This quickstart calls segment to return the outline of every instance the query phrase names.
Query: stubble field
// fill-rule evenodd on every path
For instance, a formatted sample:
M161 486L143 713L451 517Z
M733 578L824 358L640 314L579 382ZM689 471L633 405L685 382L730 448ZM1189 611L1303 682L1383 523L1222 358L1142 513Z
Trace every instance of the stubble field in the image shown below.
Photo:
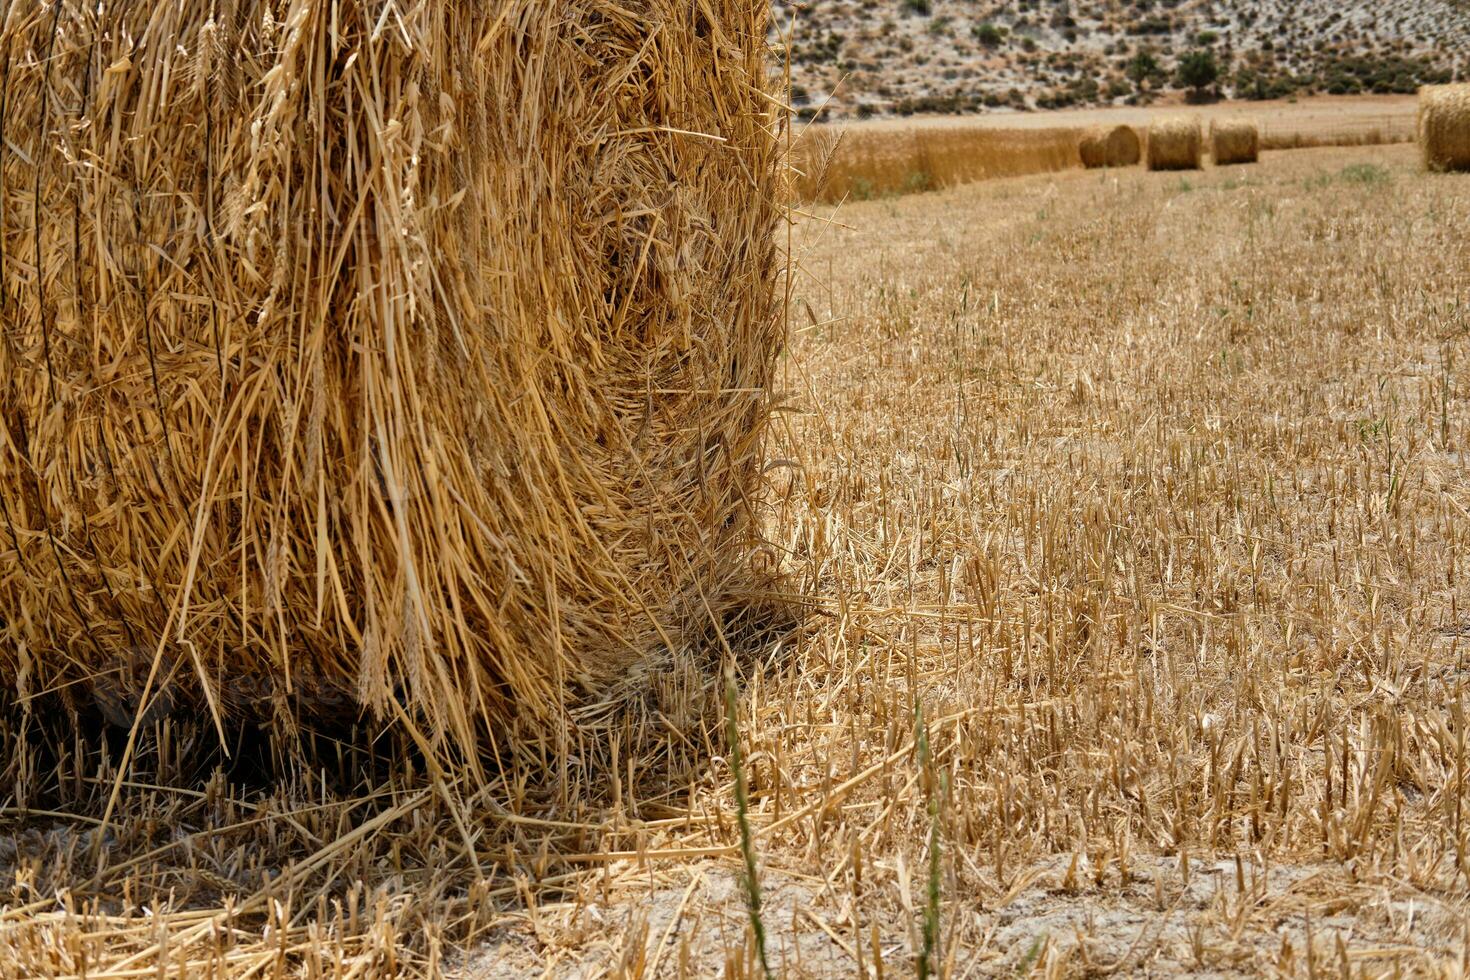
M811 617L806 628L761 652L739 706L772 969L787 975L912 975L930 922L934 967L948 976L1124 974L1463 975L1470 866L1465 715L1470 643L1464 538L1470 531L1470 381L1470 177L1421 175L1412 146L1269 153L1261 165L1173 176L1133 170L1017 179L818 212L797 227L789 411L773 457L771 539ZM518 950L554 973L757 973L733 856L721 861L651 863L610 902L586 899L608 923L554 960L509 936L493 958ZM680 847L733 843L729 769L718 760L691 808L720 826L678 838ZM575 900L566 921L588 921Z
M1470 461L1470 177L1420 174L1413 146L1269 152L1258 165L1180 174L1077 170L811 211L792 227L791 346L782 367L786 397L768 464L767 563L782 570L800 622L741 633L731 719L717 671L693 658L662 672L639 727L607 748L610 775L601 789L511 775L476 796L489 830L446 816L430 791L328 799L308 781L247 805L219 780L188 799L140 783L122 809L138 856L93 877L86 840L57 831L6 843L12 885L0 964L6 974L81 973L103 961L123 975L448 973L463 976L760 976L759 951L744 897L735 771L743 775L770 971L780 976L918 976L922 960L941 975L1464 975L1470 968L1470 855L1466 699L1470 673ZM246 887L249 869L274 860L282 873ZM162 845L146 836L153 818L173 828ZM68 886L84 904L57 909Z

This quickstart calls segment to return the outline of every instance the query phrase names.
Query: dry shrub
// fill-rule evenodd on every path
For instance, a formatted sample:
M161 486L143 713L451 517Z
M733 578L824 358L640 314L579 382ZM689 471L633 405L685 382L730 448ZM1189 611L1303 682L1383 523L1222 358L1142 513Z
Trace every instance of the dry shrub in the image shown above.
M1425 168L1437 171L1470 170L1470 82L1451 85L1425 86L1419 91L1418 139Z
M239 0L211 18L209 4L28 4L4 23L3 338L0 350L0 677L8 698L50 691L132 717L142 705L190 705L224 730L237 718L408 717L438 746L465 745L509 717L553 719L569 704L600 703L652 650L673 648L718 615L749 568L752 491L780 332L773 299L780 176L765 56L767 5L752 0L579 2L548 18L536 2L293 3Z
M1091 168L1133 166L1139 162L1141 157L1141 144L1137 132L1130 126L1119 125L1110 127L1105 126L1095 127L1084 133L1079 143L1079 154L1084 167Z
M1061 170L1077 166L1076 129L1005 129L971 124L853 126L845 129L835 144L827 126L810 126L798 141L794 153L798 171L796 191L801 199L834 202L850 199L862 199L943 188L991 178ZM836 149L822 166L823 150L835 145Z
M1201 124L1197 117L1174 116L1158 119L1150 124L1147 140L1147 168L1153 171L1199 169L1202 164L1202 141Z
M1219 165L1258 162L1261 141L1259 125L1253 120L1244 119L1213 120L1210 127L1211 155L1215 164Z

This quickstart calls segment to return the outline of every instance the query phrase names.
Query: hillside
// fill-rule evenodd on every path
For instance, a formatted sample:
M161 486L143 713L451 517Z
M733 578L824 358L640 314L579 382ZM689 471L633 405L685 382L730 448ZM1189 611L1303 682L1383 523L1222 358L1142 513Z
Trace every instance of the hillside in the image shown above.
M790 39L794 101L807 117L825 103L827 119L927 112L1008 111L1145 103L1191 97L1285 98L1303 94L1399 93L1470 74L1470 5L1463 0L1400 0L1391 5L1367 0L1018 0L813 0L799 5L774 4L781 35ZM1215 65L1216 80L1192 89L1181 80L1182 64Z

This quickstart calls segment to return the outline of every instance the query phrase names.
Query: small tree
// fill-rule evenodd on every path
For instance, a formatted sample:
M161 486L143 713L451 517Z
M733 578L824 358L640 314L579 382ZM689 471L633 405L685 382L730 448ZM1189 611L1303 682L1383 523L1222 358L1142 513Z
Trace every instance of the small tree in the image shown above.
M1146 48L1142 48L1134 54L1127 64L1126 74L1141 94L1147 82L1157 77L1161 74L1160 66L1152 51Z
M1204 99L1206 89L1215 84L1219 76L1219 68L1213 52L1206 50L1197 50L1186 53L1179 61L1176 76L1178 83L1192 89L1192 97L1196 102Z

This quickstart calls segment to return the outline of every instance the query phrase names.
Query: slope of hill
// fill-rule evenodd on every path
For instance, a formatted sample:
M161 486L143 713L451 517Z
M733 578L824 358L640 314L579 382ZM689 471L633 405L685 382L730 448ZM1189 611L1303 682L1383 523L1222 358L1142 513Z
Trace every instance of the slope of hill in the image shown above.
M1308 93L1411 92L1419 85L1470 76L1470 4L1457 0L1199 0L813 0L797 5L778 0L774 6L781 36L790 39L794 102L809 116L825 103L828 118L923 112L999 111L1120 104L1225 94L1241 98L1279 98ZM1215 66L1215 81L1190 89L1181 77L1184 64Z

